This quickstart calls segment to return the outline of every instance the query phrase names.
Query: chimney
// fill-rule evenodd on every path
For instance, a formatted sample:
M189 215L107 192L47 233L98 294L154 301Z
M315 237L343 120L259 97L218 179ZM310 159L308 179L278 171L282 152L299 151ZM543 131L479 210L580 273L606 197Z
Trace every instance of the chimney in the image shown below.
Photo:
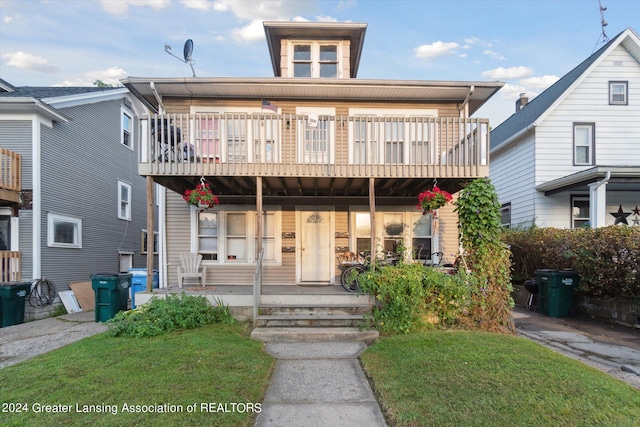
M521 93L519 98L520 99L516 100L516 113L522 109L528 102L528 97L525 96L525 93Z

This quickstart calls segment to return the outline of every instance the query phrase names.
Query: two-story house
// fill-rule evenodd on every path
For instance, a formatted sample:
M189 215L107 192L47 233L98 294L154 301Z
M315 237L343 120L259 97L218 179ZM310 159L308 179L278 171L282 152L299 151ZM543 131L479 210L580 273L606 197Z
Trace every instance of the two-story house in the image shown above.
M146 262L143 243L146 238L146 180L138 175L139 117L147 112L142 103L124 88L72 87L16 87L0 79L0 142L2 159L0 177L0 281L26 281L46 277L55 283L58 291L68 290L71 282L88 281L91 273L125 273L130 267L144 267Z
M523 96L516 104L517 112L491 132L491 155L490 176L496 188L503 207L503 222L505 226L536 225L546 227L576 228L585 226L598 227L617 224L640 225L640 82L640 39L635 31L629 28L618 35L530 102Z
M160 199L166 201L160 213L161 250L166 251L166 262L161 265L161 286L176 287L176 270L180 253L200 253L207 268L207 292L250 293L256 277L261 277L265 291L259 291L261 303L282 301L272 294L296 293L296 287L332 289L340 295L338 253L397 251L399 243L406 247L408 259L430 259L430 253L443 252L445 260L452 261L458 251L457 224L452 205L442 209L437 219L416 209L419 193L436 185L454 194L466 181L489 175L489 120L469 117L504 85L499 82L368 80L357 78L367 24L353 23L267 22L263 23L275 77L268 78L222 77L174 78L126 78L122 83L155 113L142 121L143 145L138 172L169 189ZM211 186L222 202L214 208L202 210L188 205L181 197L185 190L194 188L202 180ZM249 296L236 305L255 306ZM322 296L307 296L307 301L318 301Z

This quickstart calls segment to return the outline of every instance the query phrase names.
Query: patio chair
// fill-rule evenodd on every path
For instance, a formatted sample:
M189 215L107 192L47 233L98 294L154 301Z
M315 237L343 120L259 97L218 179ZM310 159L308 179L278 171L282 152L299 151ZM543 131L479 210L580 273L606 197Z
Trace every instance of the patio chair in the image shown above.
M204 287L206 286L206 266L201 267L202 255L194 253L182 253L180 257L181 266L177 266L178 280L179 288L183 288L184 278L198 278L198 282Z

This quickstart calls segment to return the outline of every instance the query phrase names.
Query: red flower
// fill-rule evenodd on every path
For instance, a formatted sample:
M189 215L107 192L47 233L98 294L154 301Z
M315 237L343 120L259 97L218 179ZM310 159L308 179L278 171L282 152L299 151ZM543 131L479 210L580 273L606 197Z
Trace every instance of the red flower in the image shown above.
M446 191L442 190L438 187L434 185L433 190L427 190L419 194L418 199L417 209L423 209L423 214L432 213L437 209L449 203L452 199L452 195Z
M212 207L219 203L218 197L212 193L211 189L209 184L206 183L202 184L198 184L193 190L189 189L184 191L183 198L188 204L201 207L204 206L208 208Z

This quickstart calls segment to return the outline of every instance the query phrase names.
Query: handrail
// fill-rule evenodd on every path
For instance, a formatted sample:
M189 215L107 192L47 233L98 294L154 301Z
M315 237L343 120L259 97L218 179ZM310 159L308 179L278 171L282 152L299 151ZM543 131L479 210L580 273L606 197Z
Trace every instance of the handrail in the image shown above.
M21 281L21 253L18 251L0 251L0 283L5 282Z
M0 148L0 188L12 191L21 191L21 155L5 148Z
M257 262L256 268L254 273L253 290L254 294L253 315L253 322L255 327L258 314L258 310L261 298L262 290L262 269L263 263L264 249L262 249L259 255Z

